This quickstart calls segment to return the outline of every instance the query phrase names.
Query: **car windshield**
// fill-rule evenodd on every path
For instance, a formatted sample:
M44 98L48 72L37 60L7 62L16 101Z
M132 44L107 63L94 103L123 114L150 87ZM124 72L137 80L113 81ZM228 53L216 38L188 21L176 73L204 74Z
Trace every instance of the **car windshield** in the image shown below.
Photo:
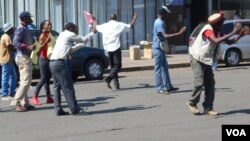
M227 23L224 23L222 27L222 30L224 34L230 34L228 33L232 32L234 25L236 22L231 22ZM241 23L242 27L247 26L249 26L250 28L250 22L242 21L238 21Z

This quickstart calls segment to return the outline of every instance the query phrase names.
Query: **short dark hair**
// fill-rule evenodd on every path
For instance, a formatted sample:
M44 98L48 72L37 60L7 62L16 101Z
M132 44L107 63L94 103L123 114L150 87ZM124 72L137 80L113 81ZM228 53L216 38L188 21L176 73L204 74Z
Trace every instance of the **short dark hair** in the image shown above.
M64 29L66 30L70 30L74 28L75 30L76 26L74 23L70 22L69 22L65 24Z
M167 14L167 11L163 8L161 8L158 12L159 15L162 15Z
M117 15L115 14L111 14L110 16L110 20L117 20Z

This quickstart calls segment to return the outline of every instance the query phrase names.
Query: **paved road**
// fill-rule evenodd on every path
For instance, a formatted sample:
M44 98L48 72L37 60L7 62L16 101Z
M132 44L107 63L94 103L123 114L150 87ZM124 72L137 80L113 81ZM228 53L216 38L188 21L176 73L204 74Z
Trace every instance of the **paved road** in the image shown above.
M167 96L155 94L154 81L152 71L121 73L121 90L117 91L107 89L102 81L80 81L75 84L75 88L80 105L88 107L88 115L78 116L68 116L56 117L54 114L53 105L44 104L38 107L37 110L24 113L16 113L8 106L8 102L0 101L0 134L0 141L61 141L161 141L196 141L200 140L205 141L221 141L221 124L250 124L249 84L250 78L248 65L235 68L219 68L220 71L215 72L216 82L216 89L215 110L222 114L217 117L212 117L204 115L200 116L193 116L188 110L185 103L192 90L192 73L190 68L174 69L170 70L172 80L174 85L181 88L180 91ZM45 103L44 90L41 94L41 101ZM30 96L35 89L31 89L29 94ZM65 110L69 110L65 104Z

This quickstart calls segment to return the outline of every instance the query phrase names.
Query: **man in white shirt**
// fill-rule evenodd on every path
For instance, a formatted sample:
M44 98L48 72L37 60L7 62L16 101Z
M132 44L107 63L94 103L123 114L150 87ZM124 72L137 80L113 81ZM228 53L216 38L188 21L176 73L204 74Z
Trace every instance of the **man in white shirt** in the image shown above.
M53 77L54 85L54 90L55 96L54 94L55 111L57 116L63 115L67 115L70 113L64 111L61 106L61 89L72 114L75 115L83 113L85 111L81 108L80 108L76 100L74 86L73 87L73 82L71 77L71 73L68 63L67 65L67 60L69 56L70 52L75 51L83 46L94 34L95 30L87 35L88 36L83 37L79 35L76 35L77 30L77 26L73 23L67 23L64 28L66 29L61 33L60 34L56 41L51 57L50 65L50 69Z
M120 44L120 35L125 31L129 31L129 29L133 28L134 25L137 18L136 14L134 15L132 20L130 24L128 24L120 22L117 21L117 16L118 15L114 14L110 16L110 21L101 25L97 25L96 28L97 31L103 34L103 45L104 49L108 52L110 61L111 71L108 76L104 78L104 80L106 83L108 88L112 89L111 85L110 87L110 83L113 79L114 80L114 84L116 89L120 89L118 78L118 73L121 69L122 65L121 51Z

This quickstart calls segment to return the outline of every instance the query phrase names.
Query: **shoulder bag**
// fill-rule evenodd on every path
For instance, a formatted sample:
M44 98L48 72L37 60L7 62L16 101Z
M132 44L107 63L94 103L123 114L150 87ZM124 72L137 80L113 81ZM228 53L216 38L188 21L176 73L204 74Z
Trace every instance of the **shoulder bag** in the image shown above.
M165 52L168 53L169 52L169 48L168 41L166 40L162 42L160 41L157 35L156 36L156 37L158 40L160 44L160 48Z

